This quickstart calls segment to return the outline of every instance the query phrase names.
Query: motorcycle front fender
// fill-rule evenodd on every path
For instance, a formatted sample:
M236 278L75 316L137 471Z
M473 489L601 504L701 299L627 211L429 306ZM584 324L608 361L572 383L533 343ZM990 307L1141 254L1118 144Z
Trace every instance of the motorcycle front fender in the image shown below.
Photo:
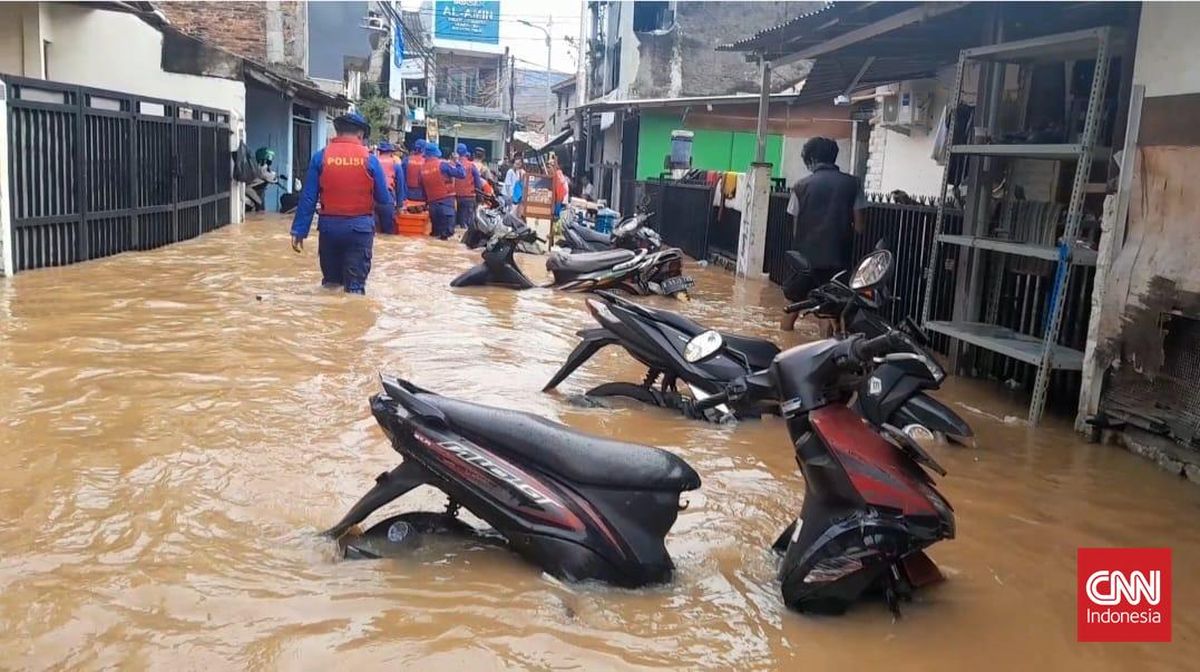
M892 415L891 424L901 429L912 424L918 424L937 434L941 434L958 443L969 443L975 435L969 424L951 409L936 399L924 393L917 393L905 401Z

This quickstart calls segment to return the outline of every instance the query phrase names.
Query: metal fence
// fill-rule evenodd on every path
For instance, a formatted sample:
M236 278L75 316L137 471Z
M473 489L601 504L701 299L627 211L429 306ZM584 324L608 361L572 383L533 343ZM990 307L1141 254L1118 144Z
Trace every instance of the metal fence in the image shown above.
M15 271L69 264L132 250L144 250L191 238L229 223L231 167L229 113L177 102L39 80L3 76L7 89L12 237Z

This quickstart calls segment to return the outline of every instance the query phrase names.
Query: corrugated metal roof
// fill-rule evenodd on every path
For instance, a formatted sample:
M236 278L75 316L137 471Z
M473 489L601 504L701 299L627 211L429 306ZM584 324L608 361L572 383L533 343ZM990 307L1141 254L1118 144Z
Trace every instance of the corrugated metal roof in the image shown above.
M717 51L758 51L760 45L766 45L778 43L801 26L812 23L817 16L823 20L829 16L837 3L831 1L826 3L820 8L793 18L780 24L760 31L751 36L735 42L718 46Z

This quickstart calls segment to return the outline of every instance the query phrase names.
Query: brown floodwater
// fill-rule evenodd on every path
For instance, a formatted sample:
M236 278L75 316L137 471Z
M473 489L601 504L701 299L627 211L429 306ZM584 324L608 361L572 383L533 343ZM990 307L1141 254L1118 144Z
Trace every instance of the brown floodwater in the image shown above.
M415 239L380 239L366 298L320 291L314 248L297 257L288 248L285 222L267 218L168 248L20 275L0 287L0 669L165 669L441 669L648 668L791 669L1193 669L1200 652L1200 490L1115 447L1083 444L1060 419L1034 430L1005 417L1020 416L1025 402L989 385L952 379L939 394L975 425L979 449L935 448L948 473L939 486L956 508L959 536L930 550L949 581L920 593L895 621L882 603L865 603L842 618L812 618L789 612L781 603L769 544L798 511L805 490L779 419L712 427L629 402L581 409L569 397L603 381L639 378L638 367L620 350L602 353L552 395L539 391L591 321L580 296L547 290L449 289L448 281L478 258L457 244ZM377 372L396 373L444 394L535 412L582 430L662 446L686 458L704 479L667 539L678 569L672 584L636 591L560 583L503 550L434 545L411 558L370 562L336 561L333 544L316 538L397 458L370 417L366 398L377 389ZM1170 546L1174 549L1173 644L1080 644L1075 641L1075 555L1080 546ZM777 288L698 267L694 302L673 306L714 327L800 342L804 334L780 335L774 325L782 297ZM441 507L440 493L422 488L392 508ZM538 258L517 257L535 279L545 278Z

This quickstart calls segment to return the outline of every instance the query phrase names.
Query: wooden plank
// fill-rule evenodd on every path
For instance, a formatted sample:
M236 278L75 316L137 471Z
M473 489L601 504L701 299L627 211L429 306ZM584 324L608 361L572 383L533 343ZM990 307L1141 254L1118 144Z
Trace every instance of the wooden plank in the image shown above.
M1090 429L1084 421L1098 412L1107 362L1099 361L1096 351L1100 336L1100 327L1107 290L1109 275L1118 252L1124 245L1126 227L1145 92L1143 84L1132 87L1120 170L1115 201L1106 200L1105 216L1101 223L1101 235L1082 370L1080 399L1075 425L1076 430L1087 433Z

